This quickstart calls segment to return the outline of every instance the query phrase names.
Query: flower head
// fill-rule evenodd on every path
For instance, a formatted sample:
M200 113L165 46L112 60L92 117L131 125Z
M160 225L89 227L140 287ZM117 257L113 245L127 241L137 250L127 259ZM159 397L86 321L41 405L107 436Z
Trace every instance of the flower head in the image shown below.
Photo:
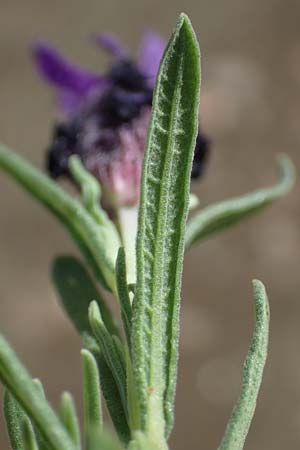
M136 61L131 59L126 49L110 34L93 35L94 42L111 54L112 62L106 75L97 74L70 63L46 43L37 43L34 48L34 57L40 73L56 90L59 108L64 118L54 126L51 143L47 153L47 163L48 169L53 177L66 176L70 177L68 166L68 159L73 154L78 155L87 169L98 178L102 186L106 200L116 206L132 206L138 202L142 162L150 116L154 84L165 45L164 41L157 33L147 32L144 37ZM202 173L208 150L208 143L205 137L199 134L196 144L192 176L197 177Z

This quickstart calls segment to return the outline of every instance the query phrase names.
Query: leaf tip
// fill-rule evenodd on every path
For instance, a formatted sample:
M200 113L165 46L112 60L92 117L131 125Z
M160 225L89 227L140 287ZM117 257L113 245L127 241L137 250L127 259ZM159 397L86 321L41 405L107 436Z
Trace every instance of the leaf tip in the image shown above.
M270 313L269 310L269 304L265 286L260 280L256 279L255 278L252 282L253 286L253 296L255 304L256 317L257 319L265 317L266 320L268 321Z
M292 160L288 155L284 153L281 153L277 155L277 161L282 179L285 180L286 187L285 192L288 192L293 186L295 182L296 178L296 169L294 164Z
M102 324L102 319L100 311L98 304L94 299L90 304L88 310L88 315L90 324L93 331L96 329L99 324Z

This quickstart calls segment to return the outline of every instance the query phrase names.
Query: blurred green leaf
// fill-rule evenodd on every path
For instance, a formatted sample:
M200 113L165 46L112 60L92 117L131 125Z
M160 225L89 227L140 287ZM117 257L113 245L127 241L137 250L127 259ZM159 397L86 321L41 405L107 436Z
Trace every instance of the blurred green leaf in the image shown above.
M276 185L269 188L260 189L242 196L223 201L206 207L188 221L186 232L186 250L201 240L219 232L233 225L264 208L290 191L294 184L295 180L295 170L292 162L286 155L282 155L278 158L279 174L279 179Z
M100 293L86 269L82 263L73 256L58 256L54 261L52 269L52 278L62 304L64 309L80 334L84 337L88 336L92 339L94 339L89 323L88 312L89 305L94 299L99 306L104 323L111 334L119 335L119 331L113 319L112 315Z
M22 433L24 445L24 449L27 450L39 450L33 428L29 420L28 419L24 419L22 425Z
M64 392L61 397L60 405L59 409L59 413L61 420L69 434L70 437L79 450L81 446L81 440L79 422L77 415L76 410L75 404L72 395L68 392Z
M103 285L115 292L114 266L117 253L120 243L115 246L107 246L107 238L106 227L96 222L79 200L75 199L65 192L53 181L22 158L4 146L0 144L0 167L13 178L26 190L35 198L43 204L64 224L79 247L83 252L88 261L92 266Z
M88 437L88 441L87 450L124 450L119 441L111 434L105 431L98 427L95 427L89 431Z
M86 170L78 156L74 155L69 158L69 168L72 175L81 188L81 196L82 202L86 209L94 219L102 228L107 248L114 249L113 254L114 256L120 245L120 237L115 225L109 218L105 210L101 206L100 202L101 198L101 188L98 181L91 173Z
M45 439L51 450L77 450L73 444L60 421L44 397L40 393L35 383L30 376L4 338L0 335L0 379L4 385L11 393L16 400L21 406L32 422L37 428Z

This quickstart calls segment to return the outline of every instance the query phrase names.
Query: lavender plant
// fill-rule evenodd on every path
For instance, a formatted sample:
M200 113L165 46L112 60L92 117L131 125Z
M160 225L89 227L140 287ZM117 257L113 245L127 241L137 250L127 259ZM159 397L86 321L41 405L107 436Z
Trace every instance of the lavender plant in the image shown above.
M52 180L4 146L0 146L0 167L59 219L80 249L84 263L71 256L58 256L53 263L52 276L62 307L82 337L83 349L81 353L83 373L84 427L81 432L73 399L68 392L63 393L58 412L54 411L47 400L41 383L30 376L5 339L0 336L0 378L5 387L4 410L11 447L15 450L96 450L166 450L173 425L178 353L180 298L183 258L185 251L200 241L236 223L286 194L292 187L294 180L294 167L287 156L279 157L280 177L276 185L204 208L187 219L194 200L190 193L190 177L201 171L207 150L207 142L198 130L198 116L200 81L200 55L197 41L189 19L182 13L162 58L151 103L154 79L160 58L159 52L148 51L149 63L141 58L140 68L125 61L125 51L110 38L97 37L97 41L111 50L117 59L118 69L114 68L106 79L82 71L66 63L48 47L41 43L35 49L38 65L45 76L59 87L60 100L67 113L67 121L57 127L48 154L49 168L53 175L67 175L80 189L80 197L68 195ZM244 368L241 391L218 450L242 450L254 412L267 353L269 312L265 289L261 281L254 281L255 328ZM116 435L103 428L102 394L112 419ZM110 291L117 301L120 318L115 320L104 297L105 291ZM150 119L145 153L143 157L145 118L147 127ZM139 200L138 221L134 213ZM144 159L141 178L139 172ZM148 71L148 78L141 77Z

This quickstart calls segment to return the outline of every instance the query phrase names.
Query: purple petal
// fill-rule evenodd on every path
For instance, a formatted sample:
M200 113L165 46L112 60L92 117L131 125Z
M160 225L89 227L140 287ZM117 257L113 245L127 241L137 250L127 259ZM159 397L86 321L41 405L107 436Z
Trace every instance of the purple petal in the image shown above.
M149 86L154 88L155 81L159 68L160 62L164 52L166 45L165 40L158 34L153 31L149 30L144 35L143 41L139 51L138 58L138 65L141 71L148 77L149 81Z
M69 90L64 89L58 91L57 98L59 110L65 114L66 116L70 117L76 114L81 108L84 102L84 96L80 95L77 94Z
M33 46L33 55L38 69L43 78L56 87L62 90L68 90L77 95L84 95L91 89L97 87L101 88L106 82L102 76L95 74L76 65L74 65L62 57L60 53L45 43L39 43Z
M109 33L102 33L94 35L93 34L93 39L96 43L98 45L108 52L109 53L116 58L121 59L125 59L128 55L128 53L126 49L117 38L113 35Z

